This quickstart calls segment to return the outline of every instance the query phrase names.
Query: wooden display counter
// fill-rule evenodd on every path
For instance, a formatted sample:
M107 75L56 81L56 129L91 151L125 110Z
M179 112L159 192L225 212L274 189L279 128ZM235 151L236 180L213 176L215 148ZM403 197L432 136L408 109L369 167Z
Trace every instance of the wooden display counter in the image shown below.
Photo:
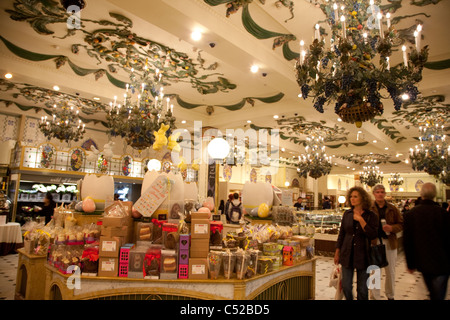
M45 291L45 280L44 276L45 272L45 267L47 263L47 256L40 256L26 253L23 248L18 250L18 262L16 282L15 293L15 300L43 300Z
M300 262L292 266L283 266L269 273L244 280L233 279L201 280L178 279L174 280L154 280L113 277L93 277L79 276L79 290L76 285L75 275L64 275L50 265L46 265L45 300L92 300L96 299L109 300L167 300L176 299L185 300L189 299L212 300L306 300L315 298L315 278L316 258Z

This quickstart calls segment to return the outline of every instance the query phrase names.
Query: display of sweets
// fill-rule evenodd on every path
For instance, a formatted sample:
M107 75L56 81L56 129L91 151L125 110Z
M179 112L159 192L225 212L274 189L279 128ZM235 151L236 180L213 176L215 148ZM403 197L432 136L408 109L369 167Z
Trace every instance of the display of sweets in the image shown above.
M145 255L143 266L144 278L159 278L161 262L161 246L159 245L151 245L148 249Z
M178 224L172 223L163 223L162 228L163 243L163 247L171 250L176 249L179 239L178 228Z
M208 254L208 267L210 276L211 277L209 278L214 280L218 278L221 268L222 260L222 252L214 251L210 251Z
M263 256L258 258L257 267L257 273L260 274L265 274L272 271L273 269L273 260L271 257L265 256Z
M98 270L99 258L99 249L98 245L86 245L83 251L81 258L81 268L82 272L84 275L88 274L92 275L97 274Z
M236 258L235 267L236 275L237 279L241 280L244 279L247 273L248 266L250 263L251 257L249 252L242 250L238 250L235 254Z
M234 271L236 259L236 257L235 253L230 251L231 250L227 250L223 253L222 257L223 263L224 277L227 279L231 279L232 276Z

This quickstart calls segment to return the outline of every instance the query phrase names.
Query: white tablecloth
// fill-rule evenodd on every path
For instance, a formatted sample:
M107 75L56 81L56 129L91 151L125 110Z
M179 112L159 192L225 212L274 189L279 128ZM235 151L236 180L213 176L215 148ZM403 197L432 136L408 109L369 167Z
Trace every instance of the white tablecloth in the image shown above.
M5 225L0 225L0 243L23 243L23 240L21 231L21 227L19 223L14 223L10 222Z

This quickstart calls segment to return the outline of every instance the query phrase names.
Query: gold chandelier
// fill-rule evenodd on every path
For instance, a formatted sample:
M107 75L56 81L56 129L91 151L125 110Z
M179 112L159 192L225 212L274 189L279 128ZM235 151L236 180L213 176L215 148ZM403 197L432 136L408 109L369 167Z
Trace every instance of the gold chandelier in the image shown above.
M331 162L333 157L327 155L325 151L324 138L319 135L314 135L306 138L305 154L299 156L299 161L297 171L299 176L306 178L308 174L311 178L317 179L324 175L328 175L331 171L332 166Z
M173 105L171 105L169 96L165 100L164 88L162 84L162 72L158 69L152 70L145 64L142 75L137 74L134 69L131 69L130 80L130 84L126 84L126 89L122 105L118 102L117 97L114 97L114 102L110 102L110 109L107 115L107 120L109 129L109 133L113 136L119 136L125 139L128 145L137 150L141 151L152 146L155 141L155 133L158 132L163 124L169 126L169 130L165 134L166 136L170 135L171 130L175 129L175 123L176 119L173 115Z
M323 114L325 104L335 103L335 112L344 122L355 123L358 128L363 122L383 113L384 109L380 99L384 98L380 90L384 89L388 92L396 110L400 109L404 99L415 101L419 92L416 85L422 78L422 70L428 56L428 50L427 46L420 48L420 41L422 26L418 25L415 35L416 45L409 49L409 56L406 45L402 47L403 55L403 63L393 66L389 65L393 50L403 41L398 36L397 32L390 22L390 13L382 13L379 8L380 0L374 1L339 0L339 6L337 1L322 0L317 1L326 17L325 21L331 30L331 37L325 41L325 30L317 23L315 27L315 38L307 51L304 41L300 41L300 53L295 68L297 82L301 89L301 95L305 99L311 96L314 100L314 108Z
M74 141L76 142L83 138L85 131L85 126L79 118L79 107L74 100L60 100L55 103L52 109L52 116L50 119L46 116L42 117L39 126L40 130L48 140L55 138L61 141L69 142Z

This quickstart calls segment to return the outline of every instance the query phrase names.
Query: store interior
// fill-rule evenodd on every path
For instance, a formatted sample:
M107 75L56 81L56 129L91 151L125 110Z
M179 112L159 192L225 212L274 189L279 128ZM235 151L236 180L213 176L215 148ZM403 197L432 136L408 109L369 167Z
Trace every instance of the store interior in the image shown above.
M167 0L26 1L10 0L0 2L0 224L18 223L23 237L29 225L44 221L39 212L49 191L57 205L63 229L67 219L84 230L118 210L131 219L99 228L129 227L117 235L136 245L138 230L163 224L153 223L153 219L169 222L176 203L180 210L178 229L194 227L183 222L189 202L195 211L207 207L210 221L220 222L223 239L238 238L272 224L278 226L271 239L300 250L293 252L294 268L301 270L303 276L294 279L302 289L297 299L324 299L330 289L319 288L315 257L329 269L343 212L349 207L344 198L351 187L360 186L370 193L375 184L384 185L388 200L403 212L405 205L419 198L421 186L429 181L437 186L436 202L443 207L450 199L450 145L448 140L450 117L450 43L447 36L449 1L391 1L311 0L289 1ZM54 289L67 275L48 260L42 268L54 279L38 294L39 299L77 298L65 288ZM236 192L244 214L234 225L224 214L224 203ZM150 204L147 190L157 184L159 177L167 177L165 200ZM268 287L246 295L239 291L235 273L234 298L272 297ZM215 299L224 298L205 287L198 292L184 292L186 297ZM18 258L18 265L33 266L33 249L27 241L27 253ZM15 290L15 298L27 299L24 287ZM118 261L114 270L101 276L119 278ZM180 276L179 250L177 246L175 278ZM83 299L98 298L94 292L82 292ZM278 252L275 264L282 265L283 251ZM198 250L199 259L205 259L209 251ZM293 207L299 197L304 205L298 210ZM264 272L251 280L264 282ZM118 260L118 250L107 258ZM330 206L324 210L324 199L330 199ZM53 228L51 243L59 235ZM45 255L53 259L51 247ZM174 279L172 274L158 279Z

